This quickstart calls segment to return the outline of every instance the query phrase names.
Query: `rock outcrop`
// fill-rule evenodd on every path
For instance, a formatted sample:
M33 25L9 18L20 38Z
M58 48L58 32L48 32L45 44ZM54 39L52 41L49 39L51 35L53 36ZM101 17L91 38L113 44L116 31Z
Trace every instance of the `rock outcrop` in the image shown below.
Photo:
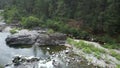
M22 30L18 32L18 33L11 35L6 38L6 43L10 45L15 45L19 44L22 45L20 44L25 45L23 44L27 45L31 45L34 44L36 39L37 39L38 35L39 34L35 31Z
M9 36L6 38L6 43L9 45L64 45L66 39L66 35L61 33L55 33L49 34L45 31L41 30L30 30L32 31L27 30L23 29L25 30L20 30L19 32Z
M65 35L61 33L55 33L53 34L41 34L39 35L37 40L35 44L36 45L64 45L66 39L66 35Z

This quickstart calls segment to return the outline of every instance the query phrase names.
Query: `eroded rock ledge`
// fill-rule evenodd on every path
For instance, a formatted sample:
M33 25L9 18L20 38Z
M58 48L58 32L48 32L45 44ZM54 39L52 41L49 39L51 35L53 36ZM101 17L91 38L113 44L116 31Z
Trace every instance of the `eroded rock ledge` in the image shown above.
M6 39L6 43L9 45L64 45L65 43L66 38L67 38L65 34L60 33L56 33L48 34L46 29L46 31L42 30L33 30L29 31L29 30L24 29L19 31L17 31L19 32L8 36Z

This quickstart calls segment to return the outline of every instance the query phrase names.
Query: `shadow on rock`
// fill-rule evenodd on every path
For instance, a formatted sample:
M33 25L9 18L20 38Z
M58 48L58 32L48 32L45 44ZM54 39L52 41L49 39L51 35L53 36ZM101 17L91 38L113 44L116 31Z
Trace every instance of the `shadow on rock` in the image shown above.
M31 45L24 45L19 44L15 45L6 45L12 48L18 49L19 48L31 48L33 46Z

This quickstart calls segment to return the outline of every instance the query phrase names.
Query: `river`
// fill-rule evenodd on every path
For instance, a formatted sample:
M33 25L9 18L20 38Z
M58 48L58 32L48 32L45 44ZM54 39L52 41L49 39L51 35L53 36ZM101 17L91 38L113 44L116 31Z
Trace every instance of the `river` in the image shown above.
M66 48L65 46L41 46L43 47L34 46L26 45L28 46L22 45L16 47L12 46L12 47L7 45L5 41L6 37L11 34L7 32L0 32L0 64L3 65L8 64L6 63L11 63L11 61L15 55L31 56L37 57L41 57L42 59L46 59L51 57L52 56L53 56L53 57L53 58L57 58L55 57L58 56L60 57L57 57L58 58L60 59L58 60L62 62L62 67L60 68L86 68L90 67L88 68L93 68L93 67L92 65L88 65L88 64L85 60L84 62L82 58L77 55L73 53L72 53L68 55L65 54ZM50 68L48 67L50 66L46 67L46 68ZM54 56L52 55L55 55L56 55L57 56ZM50 61L52 60L51 58Z
M6 37L11 33L1 32L0 33L0 64L3 64L10 63L11 59L16 55L32 56L36 57L40 57L45 58L50 57L48 56L55 52L58 52L66 49L65 48L64 46L59 46L59 48L56 46L54 46L54 48L49 46L48 48L48 46L44 47L40 47L34 46L33 47L30 45L26 46L24 45L23 47L23 45L16 47L12 47L7 45L5 41Z

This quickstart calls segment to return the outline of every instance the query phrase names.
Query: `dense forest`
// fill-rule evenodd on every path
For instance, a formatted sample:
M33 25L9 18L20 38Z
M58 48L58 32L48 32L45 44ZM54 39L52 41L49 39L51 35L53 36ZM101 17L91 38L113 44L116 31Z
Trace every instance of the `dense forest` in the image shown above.
M120 35L120 0L0 0L0 8L5 10L4 11L3 13L5 21L10 24L11 23L18 23L24 28L28 28L41 27L50 28L54 30L55 31L61 32L72 35L73 37L77 38L88 39L86 40L96 37L94 38L102 41L100 42L117 43L115 42L119 43L120 38L119 33Z

